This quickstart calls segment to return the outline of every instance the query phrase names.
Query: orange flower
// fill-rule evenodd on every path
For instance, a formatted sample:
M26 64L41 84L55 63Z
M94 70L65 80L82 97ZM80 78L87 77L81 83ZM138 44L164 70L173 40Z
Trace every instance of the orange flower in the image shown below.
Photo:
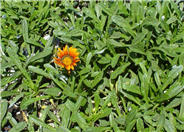
M62 51L59 47L58 49L57 56L59 58L54 57L54 63L55 63L63 68L66 68L70 74L70 69L74 70L74 66L78 65L76 63L80 61L79 56L78 58L79 52L78 54L77 49L72 47L68 48L67 44L63 49Z

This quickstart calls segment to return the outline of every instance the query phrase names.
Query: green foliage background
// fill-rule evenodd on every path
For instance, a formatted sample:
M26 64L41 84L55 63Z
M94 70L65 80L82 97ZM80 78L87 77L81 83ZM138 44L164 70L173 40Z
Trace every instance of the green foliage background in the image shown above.
M184 40L184 3L179 1L153 1L139 0L130 2L120 1L83 1L79 2L75 1L39 1L1 2L1 80L1 108L0 121L2 132L9 127L10 132L28 131L47 132L78 132L82 131L87 132L101 132L105 131L126 132L136 131L143 132L163 131L172 132L184 130ZM65 69L61 69L53 63L53 57L58 46L62 48L65 44L76 47L80 53L80 62L73 72L69 75ZM45 35L50 35L49 41L44 39Z

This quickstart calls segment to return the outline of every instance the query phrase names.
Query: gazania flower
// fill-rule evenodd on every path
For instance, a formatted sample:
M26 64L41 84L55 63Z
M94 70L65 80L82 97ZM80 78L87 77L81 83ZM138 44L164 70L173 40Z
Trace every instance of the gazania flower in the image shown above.
M63 68L67 69L70 74L70 69L74 70L74 66L78 65L76 63L80 61L79 56L78 58L79 53L76 48L70 47L70 48L66 45L63 49L62 51L60 48L58 48L57 57L54 57L54 63L55 63Z

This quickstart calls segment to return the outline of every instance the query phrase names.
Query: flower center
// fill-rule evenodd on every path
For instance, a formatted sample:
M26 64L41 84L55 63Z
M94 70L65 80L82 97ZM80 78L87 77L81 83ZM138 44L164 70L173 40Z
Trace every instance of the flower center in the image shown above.
M72 58L69 56L64 56L61 61L63 61L61 62L65 65L71 65L72 61Z

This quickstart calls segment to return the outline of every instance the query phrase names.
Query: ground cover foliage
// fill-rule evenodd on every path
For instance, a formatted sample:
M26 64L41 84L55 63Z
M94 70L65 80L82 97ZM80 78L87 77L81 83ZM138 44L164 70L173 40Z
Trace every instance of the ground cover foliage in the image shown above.
M137 131L142 132L165 131L169 132L184 131L184 40L184 14L183 7L184 3L179 1L136 1L105 1L85 1L81 2L73 1L43 1L1 2L1 102L1 112L0 116L1 124L1 131L20 132L18 131L43 132L78 132L82 131L87 132L108 132ZM63 47L67 44L77 48L79 53L80 61L75 70L69 74L65 69L61 69L53 63L53 58L58 47Z

